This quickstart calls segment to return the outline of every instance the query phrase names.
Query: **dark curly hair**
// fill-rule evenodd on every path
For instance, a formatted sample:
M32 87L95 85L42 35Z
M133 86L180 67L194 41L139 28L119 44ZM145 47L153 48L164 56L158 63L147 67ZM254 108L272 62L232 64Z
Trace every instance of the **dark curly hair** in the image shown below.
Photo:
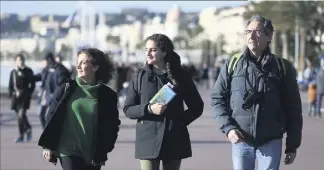
M78 56L83 53L92 58L92 64L98 66L98 70L96 71L95 76L96 81L101 81L106 84L112 79L114 72L115 69L114 66L113 62L109 56L109 52L104 52L98 49L94 48L83 48L79 50L77 54Z
M174 51L174 47L173 43L170 39L170 38L163 34L153 34L146 39L146 41L150 40L154 41L156 45L162 52L166 52L166 56L165 56L164 60L166 64L167 72L169 78L172 82L174 85L178 85L180 83L178 81L180 76L179 75L181 67L181 63L180 56L175 52Z

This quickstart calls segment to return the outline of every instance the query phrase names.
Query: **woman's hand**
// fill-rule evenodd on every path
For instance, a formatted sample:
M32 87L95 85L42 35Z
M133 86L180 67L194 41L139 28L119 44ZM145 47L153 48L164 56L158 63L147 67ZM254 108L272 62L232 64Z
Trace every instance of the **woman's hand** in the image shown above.
M43 149L43 158L46 160L50 162L51 161L52 151L48 149Z
M150 109L150 111L153 113L151 114L160 115L166 110L167 106L168 105L157 103L156 103L149 105Z

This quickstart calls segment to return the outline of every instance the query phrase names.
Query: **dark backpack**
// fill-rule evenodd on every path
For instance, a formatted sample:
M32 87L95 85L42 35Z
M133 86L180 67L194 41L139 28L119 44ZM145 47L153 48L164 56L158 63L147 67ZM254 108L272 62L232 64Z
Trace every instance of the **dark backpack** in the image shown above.
M230 60L228 68L228 80L232 75L233 74L235 67L236 69L236 65L239 60L243 55L242 53L238 53L234 55L233 55ZM274 57L275 57L278 69L280 71L281 75L281 79L283 79L286 75L286 69L284 61L284 59L278 56L274 55Z
M145 70L141 69L140 68L137 72L137 80L136 78L137 81L136 83L137 85L136 89L138 94L139 92L140 94L141 90L142 78L145 72Z

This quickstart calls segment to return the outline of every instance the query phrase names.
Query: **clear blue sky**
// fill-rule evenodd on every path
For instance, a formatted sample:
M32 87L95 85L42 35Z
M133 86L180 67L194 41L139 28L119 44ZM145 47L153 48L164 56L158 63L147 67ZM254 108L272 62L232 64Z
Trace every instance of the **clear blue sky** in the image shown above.
M98 12L120 12L122 8L133 7L139 7L146 8L152 12L166 12L173 7L174 3L175 4L179 5L184 12L198 12L205 8L214 6L218 7L229 6L239 6L248 3L247 1L95 1L87 3L91 4ZM21 15L40 14L69 14L73 12L76 8L78 4L78 1L1 1L0 10L1 8L1 13L16 13Z

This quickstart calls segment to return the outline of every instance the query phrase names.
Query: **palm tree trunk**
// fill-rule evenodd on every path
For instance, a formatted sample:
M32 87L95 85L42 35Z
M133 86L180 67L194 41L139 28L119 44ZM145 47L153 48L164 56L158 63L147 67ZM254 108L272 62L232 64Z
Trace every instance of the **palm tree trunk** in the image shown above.
M299 58L300 56L299 63L299 70L302 71L304 70L305 66L305 56L306 58L305 54L306 56L305 49L305 45L306 47L305 41L306 37L305 36L305 29L304 27L300 27L300 54Z
M274 30L272 39L271 44L271 53L274 54L276 53L276 37L277 39L276 34L278 33Z
M288 59L288 39L286 31L282 31L281 33L282 47L282 57L286 59Z

